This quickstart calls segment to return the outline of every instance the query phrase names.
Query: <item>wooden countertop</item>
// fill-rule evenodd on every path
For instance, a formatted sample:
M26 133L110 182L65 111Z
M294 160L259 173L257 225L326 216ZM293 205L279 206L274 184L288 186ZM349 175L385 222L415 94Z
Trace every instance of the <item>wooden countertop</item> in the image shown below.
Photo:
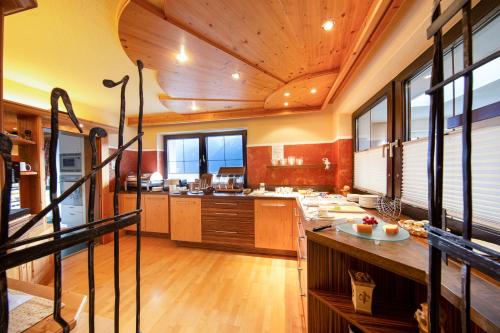
M318 232L311 231L316 226L325 225L329 221L321 220L313 220L307 221L303 217L307 238L310 240L344 253L420 283L426 285L428 280L428 240L412 236L407 240L396 242L381 242L377 245L374 241L360 238L351 235L334 229L328 229ZM472 274L471 288L472 318L474 322L488 332L498 332L500 325L500 305L498 301L500 294L499 284L493 281L486 280L477 274ZM459 265L450 260L448 265L442 264L442 295L451 303L458 307L461 299L461 278ZM369 214L376 215L371 210Z

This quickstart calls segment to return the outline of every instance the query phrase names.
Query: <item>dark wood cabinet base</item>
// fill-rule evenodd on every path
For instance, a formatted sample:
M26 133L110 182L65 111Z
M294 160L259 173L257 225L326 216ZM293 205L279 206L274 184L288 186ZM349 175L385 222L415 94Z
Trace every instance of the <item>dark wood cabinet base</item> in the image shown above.
M228 251L237 252L241 252L253 254L259 254L277 256L288 257L295 260L297 255L296 251L267 249L261 248L249 247L233 245L226 245L203 243L197 243L191 242L177 241L176 243L180 246L192 247L209 249L214 250Z

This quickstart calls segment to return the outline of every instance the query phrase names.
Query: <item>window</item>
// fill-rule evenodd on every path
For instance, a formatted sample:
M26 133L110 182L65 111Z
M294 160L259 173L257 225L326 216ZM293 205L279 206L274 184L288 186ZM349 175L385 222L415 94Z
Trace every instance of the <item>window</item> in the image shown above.
M500 59L498 58L478 68L473 73L473 110L472 151L472 170L473 222L499 230L500 210L495 202L500 195L500 174L498 167L500 160L500 143L495 138L500 136L500 119L488 119L499 115L500 102ZM403 143L401 158L401 195L402 201L412 206L427 209L428 185L427 181L428 117L430 110L430 97L424 93L430 86L431 65L429 57L425 66L408 80L404 81L404 87L406 102L406 129L405 133L407 141ZM463 206L461 154L462 150L461 129L461 115L463 111L463 98L464 92L463 79L461 78L444 86L445 125L449 131L444 139L443 194L443 206L449 215L459 219L463 217ZM500 18L498 14L476 28L473 35L473 57L475 62L500 49L500 40L496 36L500 30ZM457 40L447 48L443 60L445 78L463 69L463 45L461 40ZM496 111L483 118L477 117L486 109L491 110L496 108Z
M385 153L385 145L388 140L388 115L393 113L389 109L389 99L392 99L392 85L389 85L375 96L355 113L354 118L356 145L356 151L354 154L354 187L359 190L375 193L388 194L387 177L387 173L392 162Z
M430 97L424 93L430 88L431 68L430 62L418 73L406 82L405 86L407 101L407 136L409 141L428 136L428 118L430 107ZM476 69L473 73L473 110L496 104L500 101L500 59L498 58ZM475 62L499 50L500 46L500 40L496 35L500 29L500 16L497 16L474 31L473 38L473 56ZM449 129L457 127L460 122L458 117L463 111L463 102L464 88L463 77L450 83L444 87L444 104L446 124ZM463 45L461 39L452 44L443 55L444 76L445 79L463 69Z
M363 151L369 149L378 147L385 144L387 141L387 97L384 97L370 108L366 110L363 114L356 119L356 123L357 151Z
M165 170L164 174L169 178L185 180L189 182L199 179L200 175L204 173L209 173L216 174L220 167L229 166L246 166L246 131L239 131L235 132L198 133L179 135L169 135L164 137L165 157Z

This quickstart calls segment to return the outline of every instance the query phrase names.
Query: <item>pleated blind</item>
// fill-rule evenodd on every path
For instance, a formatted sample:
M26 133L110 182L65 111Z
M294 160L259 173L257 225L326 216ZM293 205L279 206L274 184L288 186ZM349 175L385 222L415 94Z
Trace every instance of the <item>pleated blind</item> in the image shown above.
M500 229L500 126L485 127L472 129L472 180L473 202L473 218L474 222L483 224ZM402 201L411 205L427 209L428 184L427 179L427 138L414 141L404 142L403 150ZM462 155L461 132L458 131L445 136L444 149L443 205L449 215L462 219L463 215L462 169L461 162Z
M382 156L383 147L378 147L372 149L354 153L354 186L355 188L369 192L373 192L386 195L387 190L387 157Z

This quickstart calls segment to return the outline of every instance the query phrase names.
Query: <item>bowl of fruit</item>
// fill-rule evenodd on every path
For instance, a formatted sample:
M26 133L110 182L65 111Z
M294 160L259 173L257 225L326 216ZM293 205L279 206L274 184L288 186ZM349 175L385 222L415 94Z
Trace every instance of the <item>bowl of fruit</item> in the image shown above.
M371 226L376 227L378 224L378 222L375 217L371 216L366 216L362 218L362 223L366 225L373 225Z

